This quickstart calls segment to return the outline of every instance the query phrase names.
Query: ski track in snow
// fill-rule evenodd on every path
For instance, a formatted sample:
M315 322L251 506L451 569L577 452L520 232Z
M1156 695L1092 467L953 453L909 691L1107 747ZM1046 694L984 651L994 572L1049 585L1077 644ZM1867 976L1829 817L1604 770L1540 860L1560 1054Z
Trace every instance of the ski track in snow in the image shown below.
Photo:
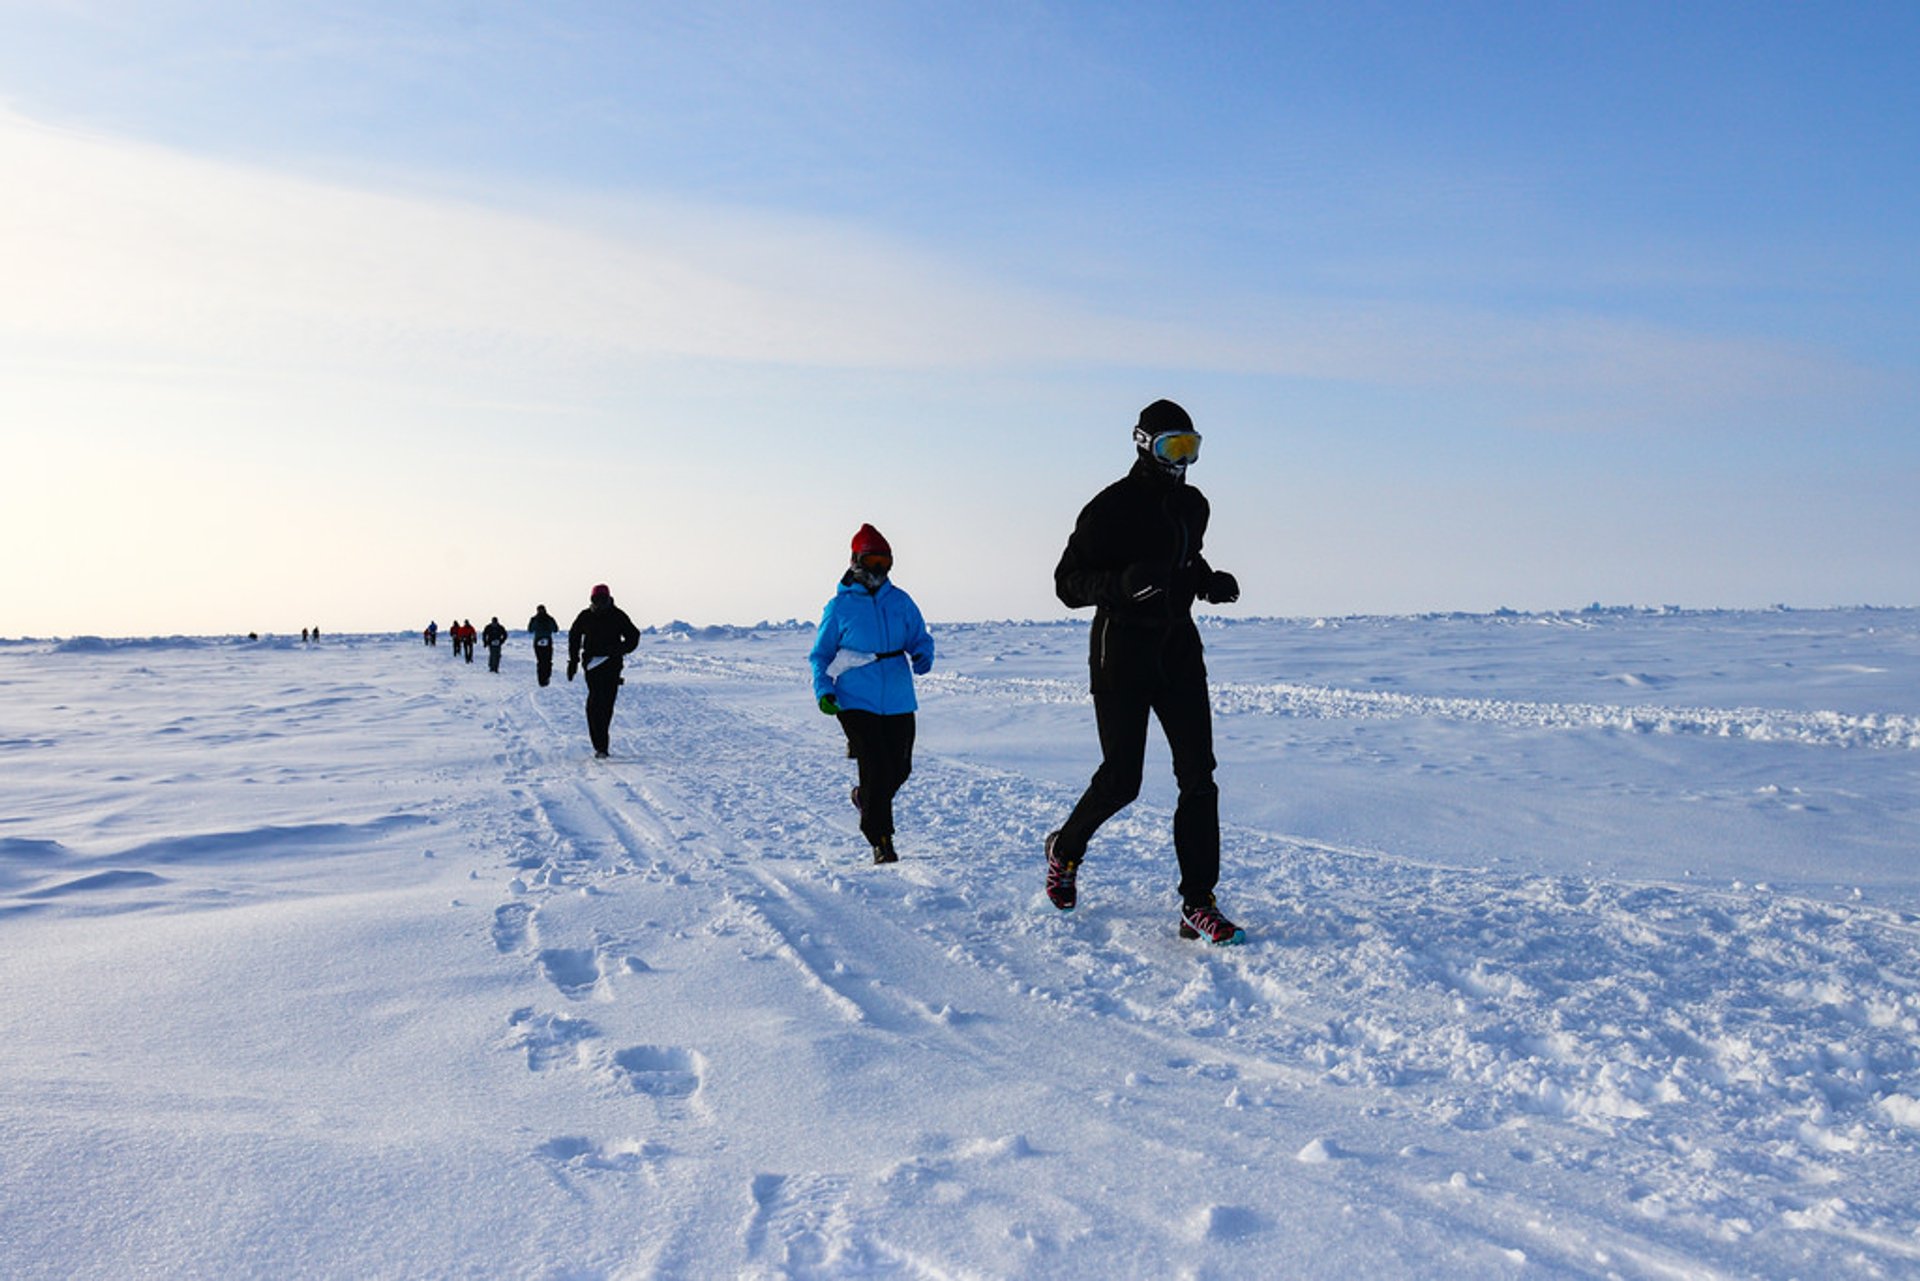
M1453 1237L1478 1224L1493 1273L1529 1260L1578 1275L1735 1275L1754 1240L1797 1233L1807 1256L1867 1260L1869 1276L1920 1268L1908 1150L1920 1129L1920 931L1909 916L1875 909L1660 885L1448 871L1248 830L1229 830L1225 893L1254 936L1244 949L1203 950L1172 938L1167 813L1139 804L1108 826L1084 867L1081 910L1054 914L1039 895L1041 840L1074 799L1067 789L922 755L899 805L904 863L886 873L863 867L835 735L803 736L702 695L703 680L792 683L791 667L690 655L653 656L633 669L615 723L615 761L582 762L572 701L515 700L498 718L513 812L483 821L507 832L514 896L494 912L493 947L526 956L552 989L547 1008L513 1010L507 1041L538 1072L571 1067L584 1086L650 1100L667 1138L552 1135L534 1155L581 1178L611 1174L685 1183L677 1198L727 1197L741 1205L738 1233L716 1241L659 1225L657 1251L626 1263L672 1272L676 1261L726 1259L745 1276L954 1275L934 1254L894 1232L901 1205L938 1186L947 1223L964 1221L950 1203L995 1197L991 1162L1033 1155L1024 1135L948 1135L948 1147L885 1170L755 1170L742 1187L711 1186L722 1165L664 1159L693 1149L728 1074L693 1045L607 1045L584 1008L646 998L648 939L726 939L747 962L772 962L808 993L825 1026L1023 1077L1025 1046L1006 1037L1009 1007L1040 1008L1140 1067L1107 1102L1128 1141L1203 1160L1148 1102L1163 1080L1213 1081L1222 1106L1244 1114L1241 1159L1267 1161L1265 1129L1308 1087L1349 1094L1355 1132L1318 1135L1298 1153L1401 1209L1424 1204ZM1844 746L1915 747L1912 722L1772 713L1660 712L1233 686L1215 692L1223 714L1430 715L1525 724L1728 734ZM1143 1275L1178 1264L1166 1242L1094 1224L1098 1205L1041 1206L1066 1228L1029 1230L1028 1250L1065 1250L1077 1234L1135 1251ZM1256 1258L1285 1213L1248 1205L1194 1204L1182 1234ZM1082 701L1061 682L948 679L943 687L972 697ZM1499 1155L1498 1169L1442 1169L1458 1152ZM1380 1135L1425 1133L1450 1141L1382 1149ZM1006 1243L976 1242L962 1257L1006 1259Z

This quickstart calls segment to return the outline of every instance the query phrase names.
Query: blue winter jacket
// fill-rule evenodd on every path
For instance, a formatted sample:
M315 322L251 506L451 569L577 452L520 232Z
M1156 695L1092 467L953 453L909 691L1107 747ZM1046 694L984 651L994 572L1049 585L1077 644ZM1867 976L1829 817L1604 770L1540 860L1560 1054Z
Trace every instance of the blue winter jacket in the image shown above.
M888 581L872 592L849 575L843 578L834 598L826 606L810 655L815 699L832 693L841 708L893 715L917 710L912 674L926 674L934 663L934 643L918 607L907 593ZM827 668L842 649L861 654L893 654L829 677Z

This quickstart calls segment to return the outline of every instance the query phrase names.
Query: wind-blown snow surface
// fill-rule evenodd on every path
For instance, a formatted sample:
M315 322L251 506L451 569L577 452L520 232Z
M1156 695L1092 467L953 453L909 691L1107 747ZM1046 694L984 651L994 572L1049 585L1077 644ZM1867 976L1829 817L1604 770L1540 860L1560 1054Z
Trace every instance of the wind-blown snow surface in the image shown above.
M1143 798L1095 842L1071 916L1044 903L1039 848L1095 764L1080 624L944 626L923 701L915 774L900 802L902 863L870 867L846 795L852 768L803 677L808 629L680 630L646 637L620 702L611 762L589 758L576 684L537 689L520 636L498 677L410 639L6 643L0 662L0 1275L701 1277L1916 1276L1920 1252L1920 612L1853 611L1258 622L1208 627L1227 844L1221 904L1251 931L1247 947L1215 950L1175 938L1166 753L1156 745Z

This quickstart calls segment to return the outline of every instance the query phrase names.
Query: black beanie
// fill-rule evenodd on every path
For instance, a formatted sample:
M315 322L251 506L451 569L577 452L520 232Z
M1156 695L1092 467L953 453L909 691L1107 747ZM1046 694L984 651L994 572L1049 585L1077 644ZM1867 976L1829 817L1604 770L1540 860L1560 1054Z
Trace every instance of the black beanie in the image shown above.
M1168 432L1193 432L1195 428L1189 415L1181 406L1171 400L1161 399L1148 405L1141 411L1137 427L1150 438Z

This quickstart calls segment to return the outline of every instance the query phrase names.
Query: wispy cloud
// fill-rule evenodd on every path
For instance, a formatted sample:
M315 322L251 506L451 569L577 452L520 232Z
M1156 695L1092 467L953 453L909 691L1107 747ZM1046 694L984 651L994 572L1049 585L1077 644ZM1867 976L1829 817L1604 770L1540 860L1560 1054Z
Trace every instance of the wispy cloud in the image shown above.
M508 365L572 376L580 370L679 358L794 366L916 369L1139 365L1478 393L1517 423L1642 419L1652 407L1709 415L1861 383L1862 373L1818 352L1568 310L1545 315L1456 308L1384 298L1243 298L1233 311L1158 313L1028 288L967 260L846 223L632 198L610 207L532 212L429 193L371 190L191 156L152 145L49 127L0 111L0 158L11 192L0 206L0 329L46 353L98 350L140 353L141 358L426 379L482 379Z
M359 190L182 155L156 147L42 127L0 115L0 159L15 194L0 206L1 327L45 339L239 359L381 359L401 343L415 360L494 360L504 351L569 351L573 358L694 357L733 361L895 367L1093 357L1122 343L1121 328L1020 290L978 285L935 260L856 229L634 200L622 210L617 231L438 197Z

